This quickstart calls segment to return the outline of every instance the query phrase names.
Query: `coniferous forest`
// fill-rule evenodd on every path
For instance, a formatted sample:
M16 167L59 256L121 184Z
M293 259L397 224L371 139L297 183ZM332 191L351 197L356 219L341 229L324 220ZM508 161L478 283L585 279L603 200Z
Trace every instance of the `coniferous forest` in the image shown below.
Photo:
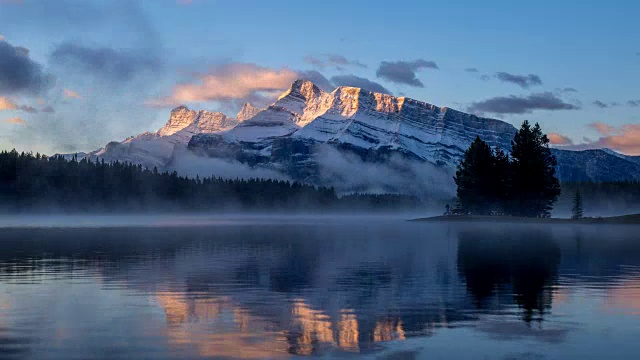
M49 157L14 151L0 151L0 211L12 213L22 211L82 211L93 212L138 211L173 211L274 210L345 210L349 209L378 210L415 209L423 206L416 197L391 194L376 195L366 194L356 194L340 197L333 188L319 187L286 181L255 179L244 180L240 179L231 180L213 177L194 179L180 176L175 172L160 172L156 169L146 169L139 165L118 162L108 163L103 161L97 162L76 158L68 160L61 157Z
M533 126L525 120L511 142L511 156L498 149L492 150L489 145L478 137L465 152L464 157L457 170L455 178L457 189L458 212L477 215L509 215L529 217L549 217L554 204L561 192L560 182L555 175L556 160L549 148L549 140L537 123Z

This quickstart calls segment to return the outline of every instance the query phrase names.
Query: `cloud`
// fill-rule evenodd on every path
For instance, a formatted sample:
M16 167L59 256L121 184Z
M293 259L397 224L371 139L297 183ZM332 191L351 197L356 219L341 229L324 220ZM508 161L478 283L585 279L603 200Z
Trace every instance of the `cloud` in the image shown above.
M14 94L19 93L31 95L39 94L43 93L51 87L54 81L52 76L45 73L42 66L29 58L28 51L20 47L15 47L5 41L0 41L0 94Z
M416 76L416 72L424 68L433 69L440 69L435 62L422 59L419 59L411 62L401 61L391 62L383 61L380 65L376 73L377 78L382 78L394 83L401 84L417 87L424 87L424 85Z
M321 89L328 92L333 91L336 86L329 80L323 75L320 72L313 70L309 71L299 72L299 78L311 81Z
M324 55L314 56L310 55L305 57L304 61L310 64L319 68L334 67L340 70L346 67L351 66L361 68L367 68L367 65L360 62L356 60L351 60L342 55L336 54L322 54Z
M480 71L477 68L473 67L472 68L468 68L464 69L465 72L476 73Z
M39 111L33 107L26 105L22 105L18 108L22 111L30 113L36 113Z
M331 82L337 86L344 86L359 87L369 91L388 94L392 94L390 91L380 84L376 82L360 77L353 75L339 75L331 78Z
M5 36L4 36L0 34L0 41L4 41L5 40Z
M560 146L567 145L572 145L573 141L569 138L561 134L552 132L552 133L547 134L548 138L549 138L550 144L555 145L562 145Z
M542 82L539 76L534 74L524 75L518 75L512 74L505 72L499 72L494 75L498 80L515 84L523 88L528 88L535 85L541 85Z
M593 101L593 104L598 107L601 108L608 108L606 107L610 106L605 103L599 100L595 100L597 101Z
M562 89L559 90L562 92L578 92L578 90L574 88L570 87L566 87Z
M608 136L612 134L616 129L616 128L608 124L599 122L595 122L595 123L588 124L587 126L592 128L602 135Z
M50 59L53 64L65 66L69 67L77 71L83 71L89 74L111 80L121 82L130 80L140 73L143 72L158 70L161 66L160 60L151 53L137 49L117 49L106 47L91 47L69 42L66 42L57 46L51 54Z
M627 103L629 106L634 107L640 107L640 100L629 100Z
M71 99L81 99L82 97L80 94L72 90L68 89L65 88L63 91L65 97Z
M19 105L9 98L0 96L0 111L7 110L18 110L30 113L36 113L39 111L33 107L26 105Z
M261 95L261 93L285 90L299 77L299 73L287 68L283 68L276 70L248 63L230 63L215 67L208 74L198 75L194 82L176 85L170 96L149 101L148 105L163 107L188 103L214 101L242 100Z
M512 114L521 114L530 113L535 110L574 110L579 109L579 106L565 102L554 94L550 92L538 93L523 97L513 96L494 97L483 101L473 103L468 107L468 111L475 113Z
M17 117L13 117L6 120L6 122L10 124L21 125L25 125L27 122L21 118Z
M44 113L54 113L55 111L53 107L51 106L47 106L43 108L40 111Z
M596 130L602 137L592 141L577 145L577 148L583 149L590 148L608 148L616 150L628 155L640 155L640 124L628 124L617 127L612 126L608 124L598 122L587 125Z
M9 99L5 97L0 96L0 111L7 110L13 110L18 108L18 106L16 103Z

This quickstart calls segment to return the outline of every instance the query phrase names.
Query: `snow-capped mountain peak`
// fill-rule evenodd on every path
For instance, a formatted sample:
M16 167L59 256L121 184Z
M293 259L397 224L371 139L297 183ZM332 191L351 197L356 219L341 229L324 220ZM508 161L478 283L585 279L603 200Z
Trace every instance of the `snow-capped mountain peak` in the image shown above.
M258 113L263 110L263 109L255 107L249 103L245 103L242 107L241 109L236 116L236 119L240 122L247 120L253 117Z
M212 133L225 130L237 125L238 120L231 118L220 112L213 112L202 110L197 111L191 110L184 105L174 108L171 112L169 120L162 128L157 131L157 134L161 136L169 136L183 130L187 130L193 133Z

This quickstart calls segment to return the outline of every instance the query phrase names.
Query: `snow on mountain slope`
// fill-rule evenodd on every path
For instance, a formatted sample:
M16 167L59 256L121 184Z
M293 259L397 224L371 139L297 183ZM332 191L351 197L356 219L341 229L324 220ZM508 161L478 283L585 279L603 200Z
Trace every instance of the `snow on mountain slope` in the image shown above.
M128 138L121 142L111 142L104 147L84 155L91 159L102 159L110 161L132 162L150 168L156 167L162 169L171 159L176 146L185 147L194 134L211 134L221 132L232 128L243 121L231 118L219 112L212 112L201 110L197 111L191 110L184 106L179 106L171 111L168 122L156 132L146 132L137 136ZM246 104L241 113L242 119L247 118L257 111L250 104Z

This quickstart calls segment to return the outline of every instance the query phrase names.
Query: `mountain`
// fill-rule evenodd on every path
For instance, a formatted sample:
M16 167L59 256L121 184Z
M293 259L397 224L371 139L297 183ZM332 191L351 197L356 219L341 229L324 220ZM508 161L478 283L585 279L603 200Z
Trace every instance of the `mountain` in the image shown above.
M126 161L190 175L234 177L280 177L318 185L332 186L341 192L387 192L416 194L420 196L446 198L454 195L453 173L465 150L477 135L491 145L508 151L516 128L510 124L496 119L485 118L407 98L372 92L353 87L339 87L329 94L307 80L298 80L270 106L260 110L246 103L234 119L218 112L190 110L183 106L173 109L166 125L154 133L146 133L118 142L109 143L106 147L85 155L90 158ZM606 150L573 151L554 149L559 162L558 173L561 181L640 179L640 163L637 159Z

